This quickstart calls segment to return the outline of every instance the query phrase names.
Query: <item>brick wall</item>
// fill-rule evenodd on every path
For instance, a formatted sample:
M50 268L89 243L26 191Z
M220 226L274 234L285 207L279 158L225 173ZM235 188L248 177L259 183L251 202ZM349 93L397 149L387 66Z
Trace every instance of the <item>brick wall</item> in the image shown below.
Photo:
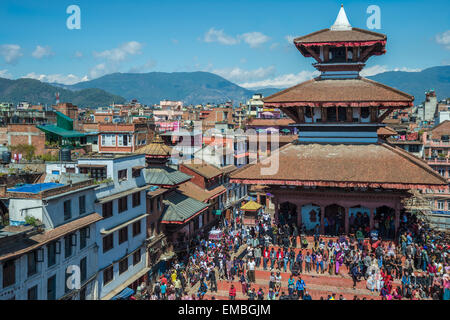
M206 189L206 185L205 178L194 171L188 168L182 164L181 163L178 170L189 175L193 177L190 181L194 183L198 186L204 189Z

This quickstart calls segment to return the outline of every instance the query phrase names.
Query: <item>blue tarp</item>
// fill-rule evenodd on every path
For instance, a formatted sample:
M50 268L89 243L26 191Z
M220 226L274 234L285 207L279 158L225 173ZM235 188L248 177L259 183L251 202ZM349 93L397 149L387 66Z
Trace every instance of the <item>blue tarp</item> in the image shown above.
M134 294L134 290L130 288L127 287L120 293L112 298L111 300L116 300L127 299Z
M47 183L29 184L25 184L21 186L9 189L8 190L8 191L15 192L34 193L38 193L45 190L57 187L63 186L64 184L63 184L51 182Z

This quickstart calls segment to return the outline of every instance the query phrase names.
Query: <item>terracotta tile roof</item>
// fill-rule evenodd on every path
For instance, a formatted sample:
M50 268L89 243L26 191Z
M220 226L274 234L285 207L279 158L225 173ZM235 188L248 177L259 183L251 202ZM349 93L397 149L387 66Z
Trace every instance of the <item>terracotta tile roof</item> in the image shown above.
M374 102L379 103L400 102L408 105L412 103L414 97L398 90L366 78L361 77L357 79L343 79L333 80L329 79L323 80L316 78L299 84L293 87L289 88L265 98L264 99L265 105L272 105L283 106L283 103L295 103L299 105L311 103L326 103L330 102L335 103L367 102L367 103Z
M218 176L222 174L222 171L214 166L213 166L209 164L204 161L196 159L196 161L192 161L190 160L186 162L183 162L182 165L208 179Z
M190 181L180 185L178 188L181 192L187 196L195 199L202 202L205 202L212 198L213 198L225 192L226 192L226 188L222 185L210 190L204 189L198 186L194 183Z
M435 127L431 130L431 138L441 140L441 136L444 135L450 136L450 120L446 120Z
M263 163L251 164L239 169L230 175L230 182L252 184L299 185L339 187L363 187L395 189L412 189L430 187L441 187L447 183L446 179L434 171L423 161L401 149L392 147L386 144L357 145L289 144L274 152L267 160L271 160L278 155L279 159L278 172L270 175L262 174L261 167L269 167L270 163Z
M47 243L62 237L70 233L85 227L98 221L104 218L97 213L93 213L86 216L67 223L55 228L48 231L43 232L24 239L15 243L15 245L11 246L2 249L0 255L0 261L8 259L25 254L46 244Z
M399 134L393 129L387 126L385 127L381 127L377 129L377 134L380 135L387 136L385 135L392 136L390 135L395 135Z
M324 42L344 42L351 41L349 42L370 41L382 41L387 39L386 35L367 30L362 29L358 28L352 28L352 30L339 31L335 30L331 30L327 28L294 39L294 43Z

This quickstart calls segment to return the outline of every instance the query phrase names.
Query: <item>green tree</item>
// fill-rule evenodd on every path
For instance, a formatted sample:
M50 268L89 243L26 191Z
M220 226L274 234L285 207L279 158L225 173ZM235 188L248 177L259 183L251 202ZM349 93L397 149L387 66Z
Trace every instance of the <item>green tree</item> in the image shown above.
M28 161L30 161L33 159L35 152L36 148L34 145L24 144L19 144L15 146L11 146L11 150L16 153L22 154L24 158Z

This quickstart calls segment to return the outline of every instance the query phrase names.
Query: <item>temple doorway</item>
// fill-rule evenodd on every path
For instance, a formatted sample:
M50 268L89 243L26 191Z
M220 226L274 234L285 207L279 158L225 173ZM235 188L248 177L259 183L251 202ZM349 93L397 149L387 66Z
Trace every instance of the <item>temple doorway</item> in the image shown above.
M360 205L349 208L349 234L355 234L359 229L363 232L365 237L369 236L370 230L370 209Z
M283 225L287 224L292 225L297 223L297 206L294 204L289 202L285 202L280 204L279 216L278 218L281 225Z
M377 208L376 207L374 218L374 226L378 231L381 238L388 239L393 239L395 236L395 209L387 206L382 206Z
M325 206L324 223L324 232L326 235L330 235L334 236L339 234L344 233L345 223L345 208L336 204L333 204L326 207Z

